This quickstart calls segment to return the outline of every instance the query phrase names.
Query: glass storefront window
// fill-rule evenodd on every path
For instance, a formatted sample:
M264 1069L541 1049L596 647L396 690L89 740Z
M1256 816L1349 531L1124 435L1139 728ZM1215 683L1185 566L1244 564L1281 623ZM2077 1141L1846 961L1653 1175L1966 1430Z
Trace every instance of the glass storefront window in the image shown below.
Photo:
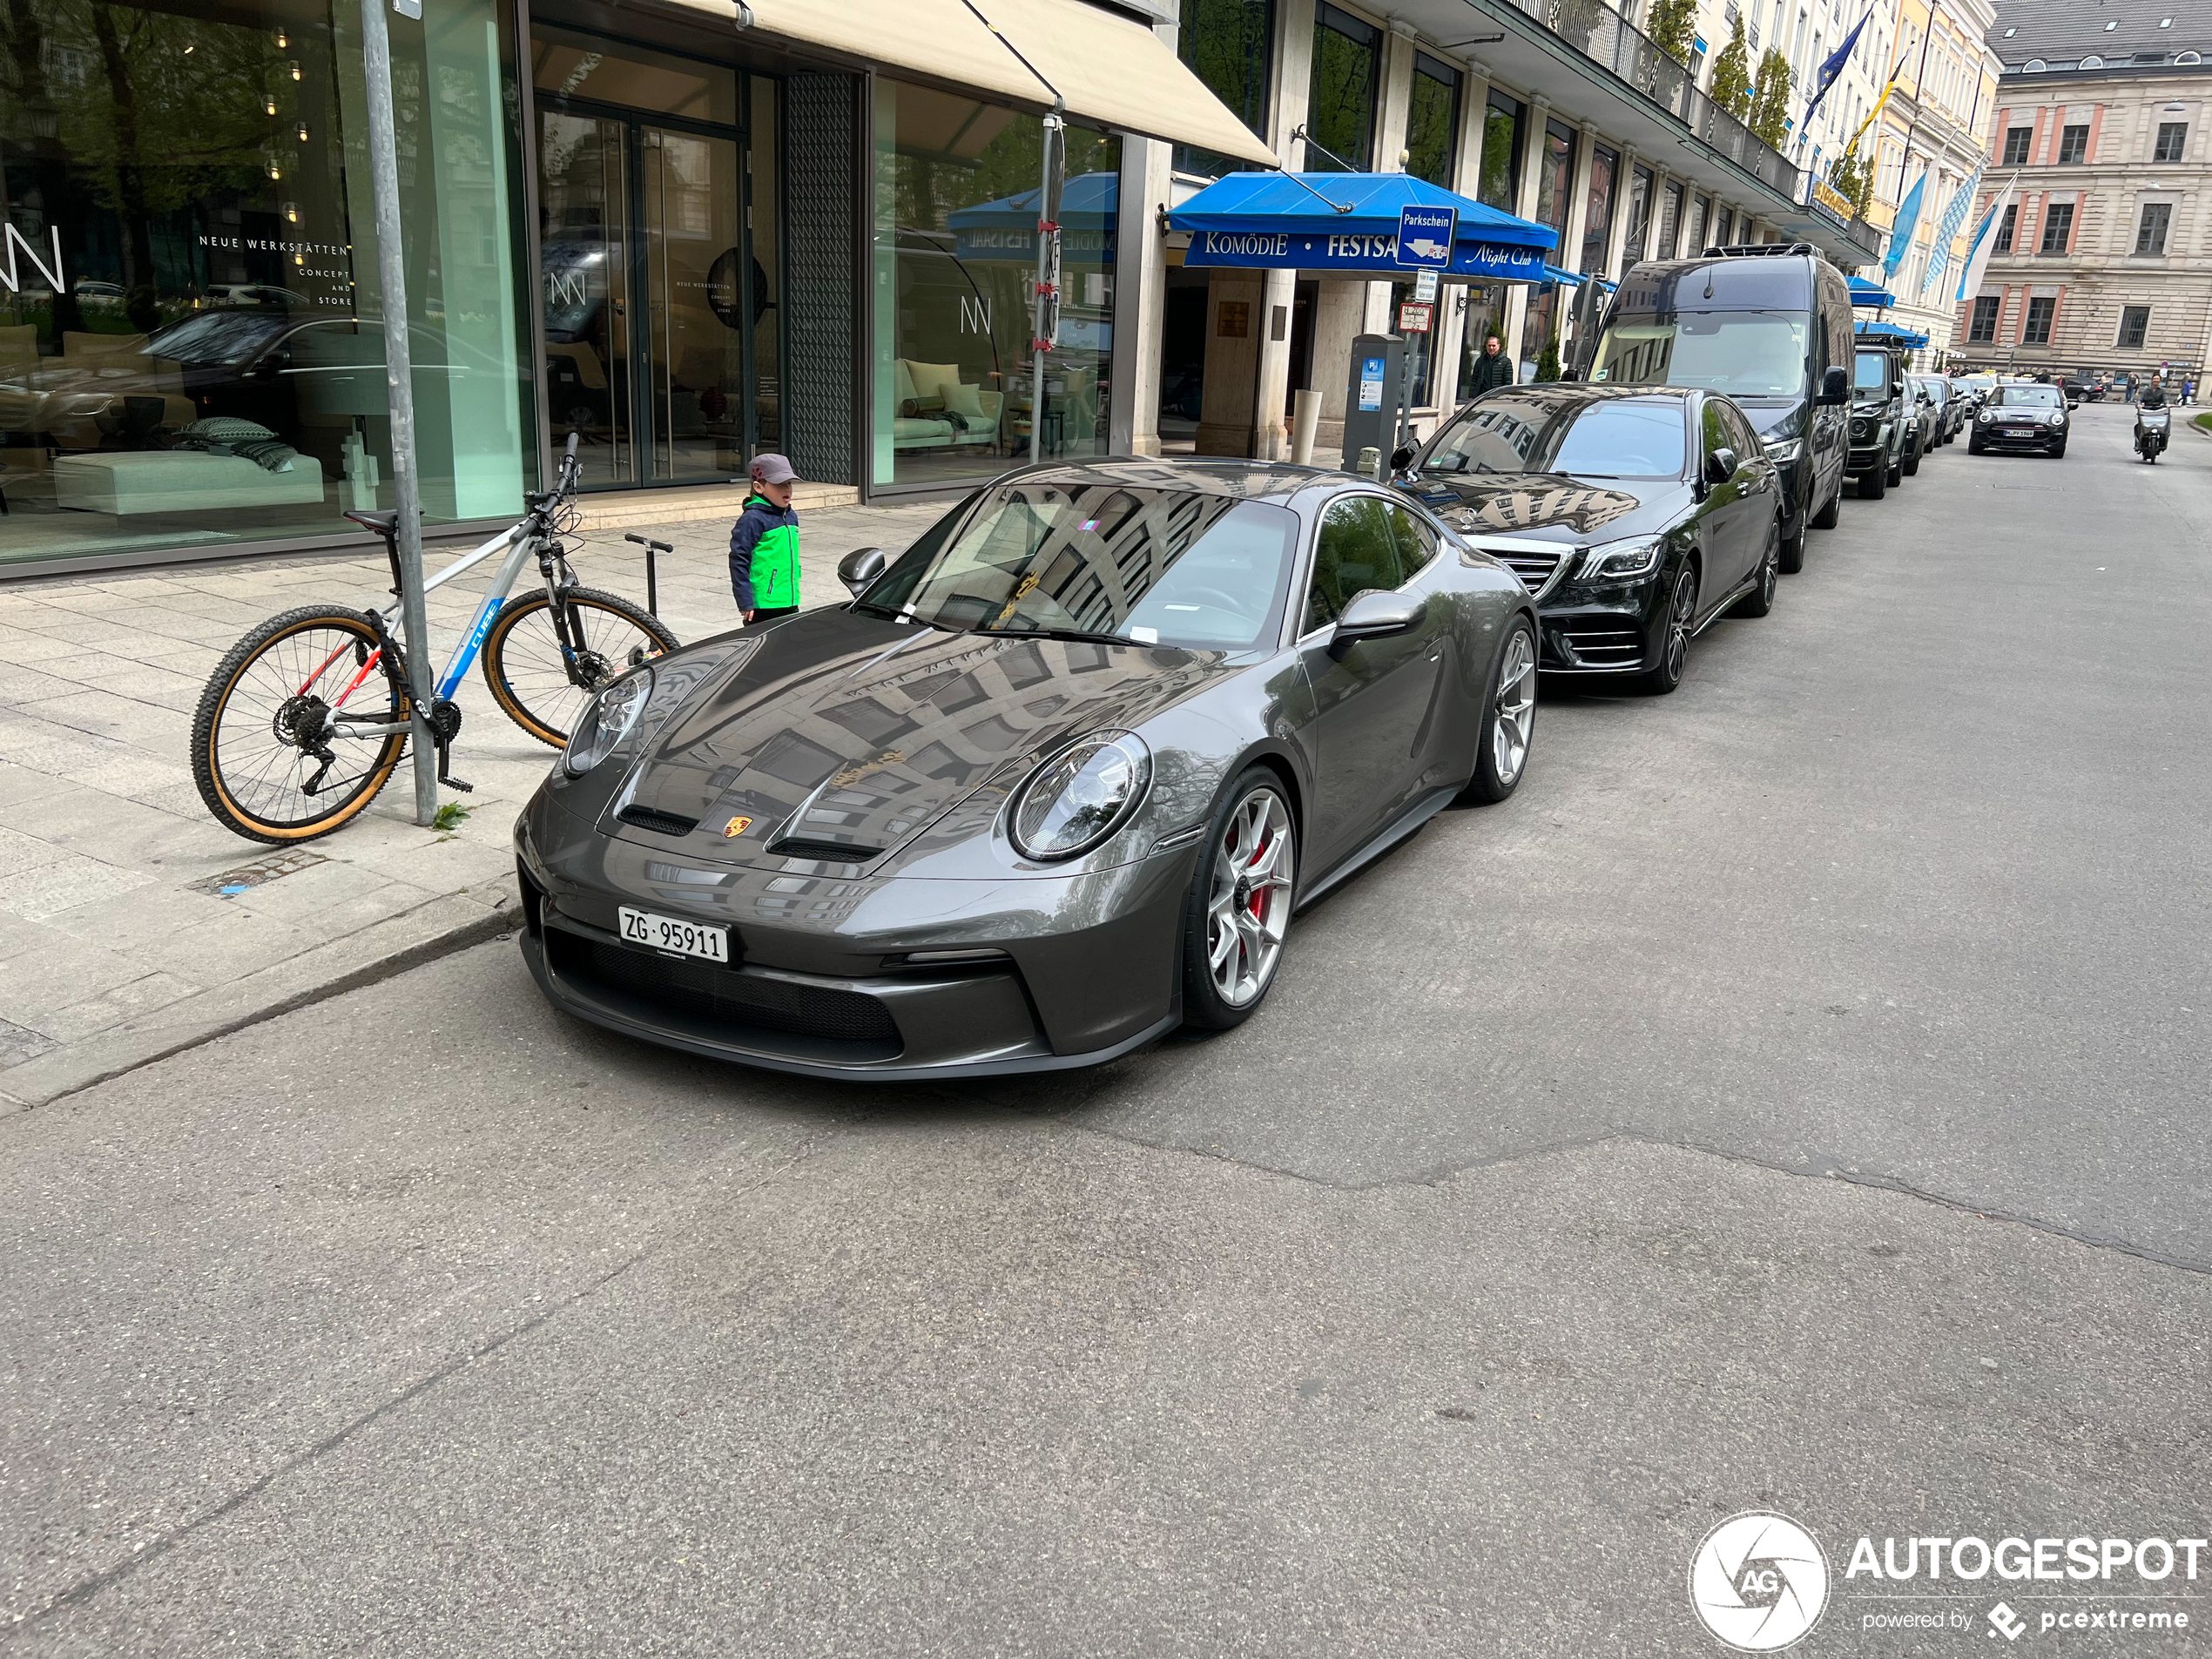
M1543 153L1540 164L1535 219L1563 234L1568 222L1575 163L1575 130L1556 120L1546 123Z
M1606 146L1594 146L1580 268L1582 272L1601 274L1605 271L1612 219L1614 190L1618 163L1617 153Z
M1472 282L1466 285L1463 293L1463 316L1462 340L1455 400L1464 401L1474 395L1474 378L1488 335L1494 331L1500 334L1503 352L1506 285L1500 282Z
M0 272L0 563L352 533L342 509L391 504L391 458L356 0L240 0L219 9L143 6L122 0L13 0L0 15L0 233L11 256ZM390 19L423 507L434 523L519 512L531 410L524 376L511 103L512 9L489 0L450 0L427 24Z
M1062 300L1057 347L1048 355L1043 408L1035 408L1031 303L1043 128L1040 118L953 94L877 78L874 111L872 480L880 485L926 485L993 475L1028 454L1034 426L1044 456L1083 457L1106 454L1121 143L1115 137L1074 125L1066 128L1066 179L1061 211Z
M1302 164L1307 172L1360 171L1369 166L1374 133L1382 30L1320 0L1316 8L1306 128L1313 142L1306 146Z
M1632 167L1629 206L1629 216L1623 256L1624 267L1647 258L1652 196L1655 178L1651 170L1641 165Z

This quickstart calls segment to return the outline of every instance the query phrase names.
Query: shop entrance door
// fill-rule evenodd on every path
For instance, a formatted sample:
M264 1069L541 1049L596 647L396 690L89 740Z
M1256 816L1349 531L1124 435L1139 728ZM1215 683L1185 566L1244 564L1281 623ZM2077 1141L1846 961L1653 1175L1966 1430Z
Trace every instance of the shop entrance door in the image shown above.
M751 455L779 446L774 267L776 219L772 158L748 151L739 99L773 132L772 84L684 59L627 47L618 53L541 24L536 34L546 408L556 448L577 432L586 489L627 489L742 480ZM655 108L606 107L598 98Z

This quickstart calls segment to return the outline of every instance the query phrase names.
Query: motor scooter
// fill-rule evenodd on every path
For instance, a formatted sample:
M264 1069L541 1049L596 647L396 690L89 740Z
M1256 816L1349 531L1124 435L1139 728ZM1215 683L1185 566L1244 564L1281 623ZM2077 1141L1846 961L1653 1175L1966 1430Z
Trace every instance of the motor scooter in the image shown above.
M2138 454L2147 463L2155 464L2158 455L2168 445L2170 412L2163 408L2143 408L2139 406L2134 433L2134 445Z

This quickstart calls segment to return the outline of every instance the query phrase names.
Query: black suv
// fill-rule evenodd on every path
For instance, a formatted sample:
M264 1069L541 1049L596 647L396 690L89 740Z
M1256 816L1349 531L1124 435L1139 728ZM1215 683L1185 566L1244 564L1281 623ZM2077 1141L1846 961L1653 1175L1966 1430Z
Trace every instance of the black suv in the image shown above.
M1900 351L1861 339L1855 350L1847 475L1857 482L1859 496L1877 500L1903 479L1905 464L1918 437L1918 423Z

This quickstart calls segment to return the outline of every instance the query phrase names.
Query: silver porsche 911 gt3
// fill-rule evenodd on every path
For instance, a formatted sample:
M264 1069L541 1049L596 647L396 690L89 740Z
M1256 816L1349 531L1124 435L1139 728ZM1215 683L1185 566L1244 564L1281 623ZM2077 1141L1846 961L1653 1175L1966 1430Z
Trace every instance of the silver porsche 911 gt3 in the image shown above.
M1251 1015L1276 975L1293 914L1460 797L1501 800L1525 774L1533 732L1537 663L1534 614L1521 583L1406 498L1348 475L1257 463L1121 461L1012 473L953 509L896 561L863 549L840 568L854 598L676 651L603 689L516 827L528 964L555 1004L608 1028L691 1051L796 1072L900 1080L1088 1066L1123 1054L1184 1022L1223 1028Z

